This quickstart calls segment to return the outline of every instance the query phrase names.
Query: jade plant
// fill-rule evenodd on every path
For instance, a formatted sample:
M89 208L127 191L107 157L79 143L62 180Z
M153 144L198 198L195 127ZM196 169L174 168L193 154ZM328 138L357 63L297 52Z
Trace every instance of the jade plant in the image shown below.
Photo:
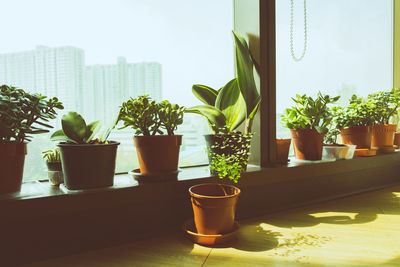
M204 105L195 106L187 109L186 112L199 114L206 117L211 129L215 134L220 133L227 133L232 132L238 128L244 121L246 122L245 129L246 134L251 133L251 130L254 117L258 110L261 98L257 90L254 78L253 69L254 65L252 59L246 40L237 33L233 31L233 35L235 46L236 78L231 80L221 88L217 90L205 85L195 84L192 88L193 93Z
M17 89L16 87L5 85L0 85L0 141L5 142L21 142L31 141L32 137L31 135L49 132L48 128L54 128L48 124L49 120L55 119L57 114L56 109L63 109L62 103L55 97L47 99L47 97L40 94L31 94L26 92L22 89Z
M59 148L55 148L54 150L47 150L42 152L43 159L44 159L49 163L61 162L60 152Z
M295 106L286 109L284 114L282 116L282 121L287 128L292 129L316 129L319 133L324 134L328 132L329 128L328 128L334 116L332 109L328 105L336 103L340 96L332 97L328 95L324 95L319 91L315 99L306 95L296 95L296 98L292 98L295 103Z
M124 126L118 129L123 129L127 127L132 127L135 131L135 135L140 135L147 136L159 134L163 134L164 129L168 135L173 135L178 126L182 124L185 107L180 106L176 104L172 104L166 100L158 103L150 98L148 95L143 95L135 99L131 98L127 101L123 103L120 110L119 121L123 121Z
M370 126L374 124L374 104L370 101L361 97L354 95L353 94L349 101L349 105L346 107L334 107L333 110L335 117L334 121L338 129L350 128L357 126Z
M107 139L112 130L118 121L114 121L112 125L103 129L100 121L95 121L87 125L85 121L81 115L76 112L69 112L62 116L62 129L54 132L50 138L53 141L60 141L75 144L102 144L107 143Z
M380 92L368 95L368 99L372 104L373 108L372 109L374 124L389 124L390 118L395 114L398 109L400 105L400 92L398 88L394 88L389 91L380 91Z

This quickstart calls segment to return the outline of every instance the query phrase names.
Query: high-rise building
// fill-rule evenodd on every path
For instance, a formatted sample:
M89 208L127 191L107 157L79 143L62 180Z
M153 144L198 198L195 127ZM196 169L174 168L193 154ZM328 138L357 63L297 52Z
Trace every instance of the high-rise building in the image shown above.
M43 46L39 46L34 50L14 53L0 54L0 84L12 85L29 91L43 94L51 97L56 96L63 102L66 109L79 111L82 107L83 74L84 62L84 50L69 46L51 48Z

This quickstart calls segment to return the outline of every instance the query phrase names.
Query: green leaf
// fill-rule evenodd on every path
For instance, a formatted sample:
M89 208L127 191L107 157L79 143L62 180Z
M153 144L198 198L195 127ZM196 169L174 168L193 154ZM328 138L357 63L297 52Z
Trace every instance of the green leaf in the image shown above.
M85 143L89 142L94 138L101 128L101 126L100 121L95 121L91 123L87 126L87 128L85 142Z
M215 103L218 93L219 92L210 87L203 85L196 84L192 86L192 91L195 96L201 101L205 104L213 106L215 105Z
M58 141L71 142L75 143L77 142L67 137L63 131L64 130L59 130L55 132L51 135L50 140L53 141Z
M66 136L73 140L77 143L84 143L84 140L86 136L87 129L86 124L82 116L79 114L75 112L70 112L62 116L62 127L64 132Z
M236 75L237 73L238 84L241 92L246 103L246 108L247 116L249 119L251 115L253 118L257 110L261 99L256 87L253 74L253 65L247 44L244 38L242 37L234 31L232 31L234 39L235 45Z
M214 125L218 128L221 128L226 126L226 119L223 113L218 109L210 105L198 105L200 106L195 106L187 109L186 108L185 113L194 113L202 115L207 118L210 123Z
M246 116L246 107L245 102L238 86L237 79L235 78L230 81L222 88L217 97L215 105L216 108L222 111L226 119L226 124L231 132L234 130L245 120Z

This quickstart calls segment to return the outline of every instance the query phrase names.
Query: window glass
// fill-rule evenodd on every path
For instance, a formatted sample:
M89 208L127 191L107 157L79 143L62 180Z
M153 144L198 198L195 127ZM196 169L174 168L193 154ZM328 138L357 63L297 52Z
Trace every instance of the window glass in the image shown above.
M282 126L280 116L284 111L284 109L294 104L291 98L298 94L316 95L318 91L332 96L341 95L340 104L346 104L353 93L363 97L375 91L392 89L393 79L392 56L393 2L389 0L306 0L307 40L306 51L303 60L295 61L291 54L290 42L291 12L291 0L280 1L276 2L277 78L277 138L290 138L290 131ZM300 58L304 48L304 0L293 0L293 48L295 57Z
M55 129L60 128L60 117L66 112L73 110L82 114L87 122L100 120L106 123L114 119L121 103L131 97L148 94L155 100L167 100L187 107L200 104L191 93L192 84L199 83L218 88L234 77L233 56L233 42L231 36L233 25L233 4L231 0L205 0L201 1L185 0L87 0L83 1L75 0L20 0L10 1L0 0L2 11L0 30L3 40L0 44L0 84L7 84L33 92L41 93L50 97L57 96L66 106L54 123ZM179 127L176 133L184 135L180 158L180 165L194 165L207 162L203 135L209 132L208 126L204 118L194 115L185 115L184 124ZM28 147L28 153L25 165L24 180L41 179L46 178L46 168L40 152L56 146L49 139L49 134L36 135ZM131 128L123 130L114 130L109 139L121 142L118 150L117 165L117 172L125 172L138 167L137 161L132 139L134 132Z

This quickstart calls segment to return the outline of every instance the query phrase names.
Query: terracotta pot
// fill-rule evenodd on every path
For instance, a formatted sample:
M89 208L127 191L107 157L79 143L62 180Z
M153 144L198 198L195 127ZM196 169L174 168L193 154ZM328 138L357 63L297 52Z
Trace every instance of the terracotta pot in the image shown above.
M234 224L236 205L241 190L234 186L218 184L199 184L189 188L194 215L194 219L197 231L200 234L211 235L228 233L233 230Z
M393 147L394 141L394 136L397 126L396 124L384 124L380 125L374 125L372 128L372 137L371 146L380 148L381 147Z
M0 194L10 193L19 191L21 187L23 175L24 164L25 156L27 152L26 147L26 143L9 142L0 143Z
M140 173L145 174L176 171L178 168L179 154L180 148L182 141L182 135L156 135L154 136L135 136L133 140L136 148L137 153L139 162L140 169Z
M276 139L276 162L279 163L286 163L288 162L288 158L291 141L291 139Z
M394 141L394 145L396 145L400 147L400 132L396 132L395 134Z
M290 129L292 137L295 154L296 159L307 160L321 160L322 156L322 150L324 134L320 134L314 129Z
M237 140L236 137L240 135L239 132L238 134L214 135L204 135L205 139L207 148L207 151L211 151L213 153L220 155L224 154L227 155L231 155L234 153L233 149L228 146L227 146L223 149L219 148L222 146L224 138L229 138L233 141ZM208 157L210 169L210 173L213 175L217 175L217 173L212 167L212 157L210 153L208 153ZM239 148L243 146L243 143L238 143L238 141L235 145ZM250 149L249 145L247 148L246 146L246 154L248 158L248 153ZM243 169L246 170L247 168L247 164L243 164ZM217 145L217 147L213 146Z
M371 146L372 132L372 126L354 126L356 127L346 128L341 130L340 134L342 139L342 143L345 144L354 145L358 146L355 148L370 148Z

